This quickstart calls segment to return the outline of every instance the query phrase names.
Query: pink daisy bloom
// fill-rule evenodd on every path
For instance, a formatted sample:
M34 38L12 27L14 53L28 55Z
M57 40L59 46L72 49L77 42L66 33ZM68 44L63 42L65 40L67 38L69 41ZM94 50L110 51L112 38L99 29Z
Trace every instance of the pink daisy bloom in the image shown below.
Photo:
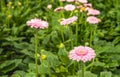
M95 9L89 8L88 11L87 15L99 15L100 13L100 11Z
M79 47L74 47L74 49L69 52L69 59L74 60L78 62L81 61L85 62L89 61L94 58L95 58L96 55L94 50L92 48L85 46L77 46Z
M57 8L56 9L55 7L54 12L58 12L65 9L63 8L65 7L59 7Z
M27 22L26 24L32 28L42 28L40 29L48 28L48 23L47 22L40 19L35 18L33 19L32 19L28 21Z
M60 23L62 25L67 25L71 23L72 23L78 19L78 17L76 16L72 16L74 17L71 17L67 19L63 19Z
M67 11L73 11L75 8L75 6L71 4L68 4L63 8Z
M59 0L60 2L64 2L66 0Z
M65 0L68 2L74 2L76 0Z
M86 21L91 24L95 24L100 22L100 18L99 20L98 18L94 16L90 16L86 18L88 19Z
M92 7L92 4L90 3L84 3L83 6L86 7Z
M85 0L78 0L78 2L83 3L87 3L89 1Z
M48 7L46 8L51 9L52 7L52 5L50 4L46 6Z

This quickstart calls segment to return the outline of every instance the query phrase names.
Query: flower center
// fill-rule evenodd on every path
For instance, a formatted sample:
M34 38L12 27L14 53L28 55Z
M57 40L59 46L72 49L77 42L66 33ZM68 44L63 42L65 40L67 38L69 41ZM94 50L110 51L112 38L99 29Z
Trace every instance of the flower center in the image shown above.
M85 11L87 9L84 7L79 8L83 11Z
M89 52L85 51L80 50L80 52L79 50L76 54L80 56L83 56L87 54Z

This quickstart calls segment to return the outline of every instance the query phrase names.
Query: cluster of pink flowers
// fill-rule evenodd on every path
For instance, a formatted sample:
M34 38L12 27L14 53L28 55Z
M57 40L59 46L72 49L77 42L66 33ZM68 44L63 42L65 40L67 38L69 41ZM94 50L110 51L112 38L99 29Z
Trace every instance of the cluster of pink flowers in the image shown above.
M42 28L40 29L48 28L48 23L47 22L40 19L35 18L33 19L32 19L28 21L27 22L26 24L32 28Z
M61 19L63 20L59 23L62 25L67 25L72 23L78 19L78 17L76 16L72 16L74 17L71 17L67 19Z
M76 2L85 3L89 2L86 0L60 0L58 1L65 2L63 1L72 2Z
M81 61L85 62L89 61L94 58L95 58L96 55L94 50L92 48L85 46L77 46L79 47L74 47L74 49L69 52L69 58L72 60L74 60L78 62Z
M75 8L75 6L71 4L66 5L64 8L66 11L73 11Z
M88 0L59 0L63 2L65 1L69 2L73 2L77 3L77 6L72 4L68 4L63 7L59 7L54 10L56 12L63 10L68 11L72 11L76 9L80 9L80 12L85 12L83 11L87 12L87 16L88 16L86 20L88 23L92 24L96 24L100 22L100 19L94 16L101 14L100 13L100 11L93 8L91 3L88 3ZM79 3L79 7L78 5Z

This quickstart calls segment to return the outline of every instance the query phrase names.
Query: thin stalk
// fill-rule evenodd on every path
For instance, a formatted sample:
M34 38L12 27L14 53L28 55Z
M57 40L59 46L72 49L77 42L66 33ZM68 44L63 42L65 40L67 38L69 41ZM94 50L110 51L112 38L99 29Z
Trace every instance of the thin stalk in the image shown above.
M76 26L76 47L78 44L78 23Z
M86 71L89 67L90 69L91 70L92 69L94 63L94 59L93 58L92 63L90 63L85 69ZM91 68L90 68L90 67L91 67Z
M92 71L93 67L92 65L90 68L90 71ZM93 65L94 63L94 58L92 61Z
M115 7L117 11L117 27L119 24L119 17L118 13L120 12L118 9L119 9L119 2L120 1L116 0L116 7Z
M35 59L36 71L36 77L38 77L38 54L37 56L38 52L38 37L36 33L35 35Z
M72 39L73 35L72 29L69 25L70 36L71 44L71 48L73 48L73 37Z
M82 23L83 17L83 13L82 13L79 21L80 23L80 36L82 36L84 36L81 34L83 34L82 30L83 31ZM80 37L80 41L81 40L83 39Z
M64 33L63 26L61 26L61 31L60 29L61 32L62 42L64 42Z
M93 38L96 36L97 32L97 25L94 25L94 33Z
M91 25L90 27L90 47L92 47L93 36L92 27Z
M82 63L82 77L84 77L84 63Z

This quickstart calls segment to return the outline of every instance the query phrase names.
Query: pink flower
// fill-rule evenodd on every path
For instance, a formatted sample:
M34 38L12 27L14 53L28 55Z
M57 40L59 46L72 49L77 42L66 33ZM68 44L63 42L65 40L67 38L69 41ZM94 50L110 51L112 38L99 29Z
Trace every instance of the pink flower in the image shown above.
M86 18L88 19L86 20L88 23L95 24L100 22L100 19L99 19L94 16L90 16Z
M54 11L54 12L58 12L64 9L64 7L57 7L59 8L55 8Z
M60 2L64 2L66 0L59 0Z
M89 1L85 0L78 0L78 2L83 3L87 3Z
M95 9L89 8L88 11L87 15L99 15L100 13L100 11Z
M85 62L89 61L94 58L95 58L96 55L94 50L92 48L85 46L77 46L79 47L74 47L74 49L69 52L69 58L73 60L76 60L77 62L81 61Z
M65 0L68 2L74 2L76 0Z
M75 8L75 6L71 4L68 4L63 8L67 11L73 11Z
M27 20L27 25L31 27L32 28L42 28L40 29L48 28L48 23L47 22L40 19L35 18L33 19L32 19L28 21Z
M74 17L71 17L67 19L63 19L60 23L62 25L67 25L72 23L78 19L78 17L76 16L72 16Z
M84 3L84 5L83 3L84 7L92 7L92 4L90 3Z
M46 6L48 7L46 8L51 9L52 7L52 5L50 4Z

